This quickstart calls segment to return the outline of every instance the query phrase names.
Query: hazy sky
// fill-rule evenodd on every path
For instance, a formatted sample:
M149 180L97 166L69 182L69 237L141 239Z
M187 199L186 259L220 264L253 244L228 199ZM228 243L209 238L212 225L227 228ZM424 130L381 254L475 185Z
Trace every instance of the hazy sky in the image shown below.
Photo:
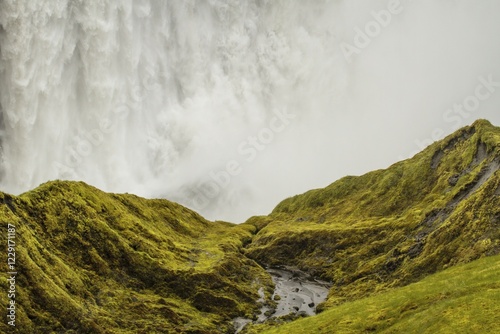
M193 208L209 218L241 222L252 215L269 213L280 200L313 188L324 187L342 176L362 174L412 156L430 143L481 117L500 126L500 0L333 1L177 1L121 1L72 3L39 1L21 7L20 2L0 3L0 45L0 101L3 119L0 137L3 151L1 190L18 194L51 179L82 180L107 191L136 193L145 197L166 197Z

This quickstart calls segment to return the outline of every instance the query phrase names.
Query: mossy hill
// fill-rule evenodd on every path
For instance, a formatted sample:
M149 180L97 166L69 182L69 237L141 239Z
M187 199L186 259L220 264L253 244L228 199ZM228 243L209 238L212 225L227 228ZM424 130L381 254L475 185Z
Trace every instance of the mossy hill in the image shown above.
M25 333L233 333L231 319L239 316L253 318L259 313L258 290L263 287L268 299L273 290L271 278L262 267L284 265L296 267L314 276L333 283L328 301L318 307L322 314L288 323L293 317L271 320L268 324L247 326L246 333L311 333L416 332L420 329L429 332L491 332L500 331L498 315L499 287L500 218L500 129L481 119L434 144L412 158L358 177L345 177L326 187L287 199L280 203L269 216L255 217L240 225L208 221L192 211L166 200L148 200L126 194L109 194L80 182L53 181L19 196L0 193L1 244L7 245L7 223L16 225L16 294L17 316L15 329L1 321L0 331ZM6 273L0 283L2 291L9 290ZM2 251L0 261L7 264L7 253Z
M500 128L492 126L489 122L481 120L432 145L412 158L395 164L387 169L374 171L359 177L348 176L323 189L314 190L285 200L276 207L269 217L255 219L268 222L253 239L247 250L247 255L262 264L273 265L281 264L294 265L334 284L326 306L331 306L392 287L400 286L417 281L427 275L454 265L472 261L482 256L500 254Z
M270 278L257 263L241 254L242 247L250 242L255 228L250 225L232 225L220 222L209 222L191 210L165 200L147 200L131 195L108 194L80 182L49 182L32 191L17 197L1 194L2 245L6 244L6 224L16 225L17 315L16 331L22 333L224 333L231 318L241 315L249 317L258 311L258 288L265 287L272 291ZM1 291L7 291L6 276L2 275ZM3 320L1 332L11 332ZM3 251L1 262L7 262Z

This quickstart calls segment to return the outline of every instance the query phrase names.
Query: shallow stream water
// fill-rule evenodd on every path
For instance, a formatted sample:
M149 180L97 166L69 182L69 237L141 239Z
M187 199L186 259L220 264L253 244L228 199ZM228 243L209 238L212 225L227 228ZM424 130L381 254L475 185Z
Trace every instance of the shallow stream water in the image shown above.
M267 272L271 275L275 288L272 298L277 304L276 308L273 308L266 303L261 307L261 313L255 323L262 323L271 318L285 316L291 314L315 315L317 305L325 301L328 295L331 284L327 282L314 279L305 273L294 268L286 267L268 269ZM252 320L244 318L235 318L234 323L236 329L235 333L239 333L247 324L252 323ZM265 297L262 287L259 291L260 299L256 302L265 303ZM270 316L269 311L274 311Z

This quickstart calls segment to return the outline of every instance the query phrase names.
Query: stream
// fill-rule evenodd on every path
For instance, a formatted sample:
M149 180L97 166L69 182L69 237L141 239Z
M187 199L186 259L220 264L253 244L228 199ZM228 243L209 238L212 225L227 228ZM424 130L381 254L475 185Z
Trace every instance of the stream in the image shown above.
M275 288L272 298L277 304L276 308L271 307L265 303L264 289L262 287L258 292L260 297L257 303L264 303L261 309L261 313L258 318L254 323L262 323L271 318L285 316L291 314L316 315L316 306L326 300L331 284L327 282L314 279L307 274L297 269L290 267L281 267L265 270L271 275ZM253 322L252 320L240 317L233 320L234 325L236 330L235 333L239 333L246 325Z

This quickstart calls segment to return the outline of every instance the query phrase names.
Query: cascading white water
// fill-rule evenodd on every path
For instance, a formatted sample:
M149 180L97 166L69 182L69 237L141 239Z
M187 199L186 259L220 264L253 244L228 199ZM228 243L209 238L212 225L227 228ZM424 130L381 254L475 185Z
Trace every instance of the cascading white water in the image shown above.
M388 27L378 46L365 50L364 60L349 65L339 45L343 41L352 42L352 28L369 20L370 10L387 8L386 1L372 1L366 10L367 1L284 1L249 0L165 1L158 0L74 1L22 1L2 0L0 4L0 103L2 115L1 148L1 190L18 194L51 179L82 180L107 191L134 193L149 197L167 197L198 210L210 218L242 220L251 214L264 213L286 195L326 183L345 173L357 172L360 158L351 161L347 158L358 146L361 124L381 126L369 113L387 109L394 121L408 116L397 116L400 107L413 110L403 103L372 104L380 82L371 82L382 73L358 73L373 62L383 70L395 58L371 55L390 38L400 38ZM402 64L391 65L393 85L385 83L384 91L401 85L394 77ZM366 169L395 161L394 154L372 165L366 162ZM410 84L406 94L416 88ZM377 132L362 130L369 136Z

